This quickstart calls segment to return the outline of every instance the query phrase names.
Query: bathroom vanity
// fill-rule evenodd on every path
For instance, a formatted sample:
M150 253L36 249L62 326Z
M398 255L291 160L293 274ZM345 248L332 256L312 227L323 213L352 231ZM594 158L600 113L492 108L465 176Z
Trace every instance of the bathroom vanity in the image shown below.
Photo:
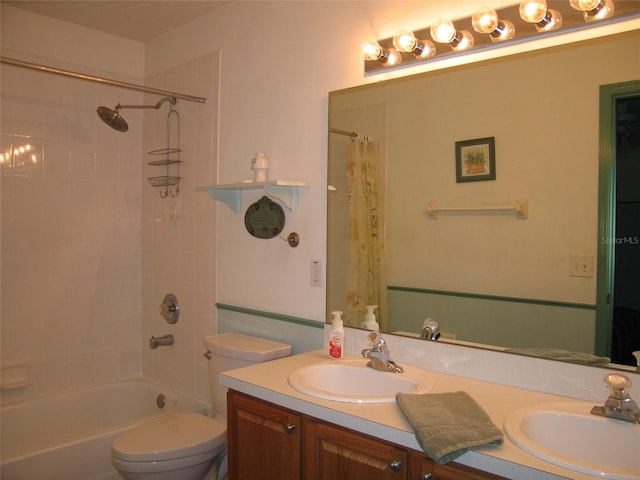
M423 453L412 428L395 402L372 404L347 403L318 398L299 392L290 385L288 378L295 369L328 361L327 353L322 350L305 353L250 367L224 372L220 377L220 383L228 388L228 430L230 478L327 479L353 478L472 479L516 478L520 480L547 480L567 478L578 480L591 480L605 477L588 474L546 461L518 447L505 432L503 444L497 447L475 448L447 465L436 465ZM434 381L431 393L465 391L481 405L498 428L504 429L504 424L509 415L524 408L540 408L550 405L578 405L586 411L595 403L426 369ZM363 359L358 355L348 354L343 361ZM624 478L640 478L640 468L638 473Z
M307 480L364 479L374 478L382 480L388 479L453 480L496 480L505 478L452 462L446 465L437 465L422 453L384 440L360 433L232 390L228 396L228 429L230 480L253 478L292 480L303 478Z

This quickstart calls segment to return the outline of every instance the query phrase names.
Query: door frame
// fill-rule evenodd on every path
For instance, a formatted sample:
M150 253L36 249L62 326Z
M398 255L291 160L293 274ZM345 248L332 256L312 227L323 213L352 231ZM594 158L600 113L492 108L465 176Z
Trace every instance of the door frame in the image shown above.
M617 100L628 97L640 95L640 80L600 85L599 102L599 169L598 202L598 239L596 309L594 351L596 355L606 356L610 355L613 320L615 269L616 202L616 104Z

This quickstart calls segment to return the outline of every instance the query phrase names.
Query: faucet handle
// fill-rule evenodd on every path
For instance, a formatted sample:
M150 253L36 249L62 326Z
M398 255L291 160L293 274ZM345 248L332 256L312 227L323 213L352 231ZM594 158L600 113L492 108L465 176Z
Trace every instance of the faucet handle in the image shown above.
M379 330L375 330L368 335L368 341L369 345L373 347L377 346L382 343L384 343L384 341Z
M604 380L607 386L611 391L614 398L622 399L629 398L632 384L631 380L627 376L615 373L605 375Z

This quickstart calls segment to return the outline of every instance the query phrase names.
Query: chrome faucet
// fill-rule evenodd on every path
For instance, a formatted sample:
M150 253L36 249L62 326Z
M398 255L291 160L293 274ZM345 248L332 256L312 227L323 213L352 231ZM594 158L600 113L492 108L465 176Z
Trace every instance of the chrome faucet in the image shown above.
M423 327L421 333L421 338L434 341L438 340L440 336L440 331L438 322L428 317L424 322Z
M640 424L640 409L637 404L630 396L631 380L624 375L613 373L604 377L605 383L611 391L611 393L604 406L594 406L591 411L591 414L606 417L613 418L629 422Z
M149 342L149 347L154 350L160 346L166 346L173 345L174 341L173 335L165 335L160 337L156 337L152 336Z
M380 331L377 330L369 334L368 339L371 348L362 350L362 356L370 359L366 366L382 371L396 373L403 373L404 369L391 360L389 356L389 351L384 340L381 335Z

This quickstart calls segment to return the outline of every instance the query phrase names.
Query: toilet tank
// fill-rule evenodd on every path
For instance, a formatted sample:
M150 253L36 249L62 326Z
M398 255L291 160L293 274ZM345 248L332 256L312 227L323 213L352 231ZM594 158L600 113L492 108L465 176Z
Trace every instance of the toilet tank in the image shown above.
M220 373L226 371L289 356L291 352L291 345L238 333L226 333L204 337L204 343L210 355L208 362L209 378L213 408L217 415L226 416L226 399L227 389L218 382Z

